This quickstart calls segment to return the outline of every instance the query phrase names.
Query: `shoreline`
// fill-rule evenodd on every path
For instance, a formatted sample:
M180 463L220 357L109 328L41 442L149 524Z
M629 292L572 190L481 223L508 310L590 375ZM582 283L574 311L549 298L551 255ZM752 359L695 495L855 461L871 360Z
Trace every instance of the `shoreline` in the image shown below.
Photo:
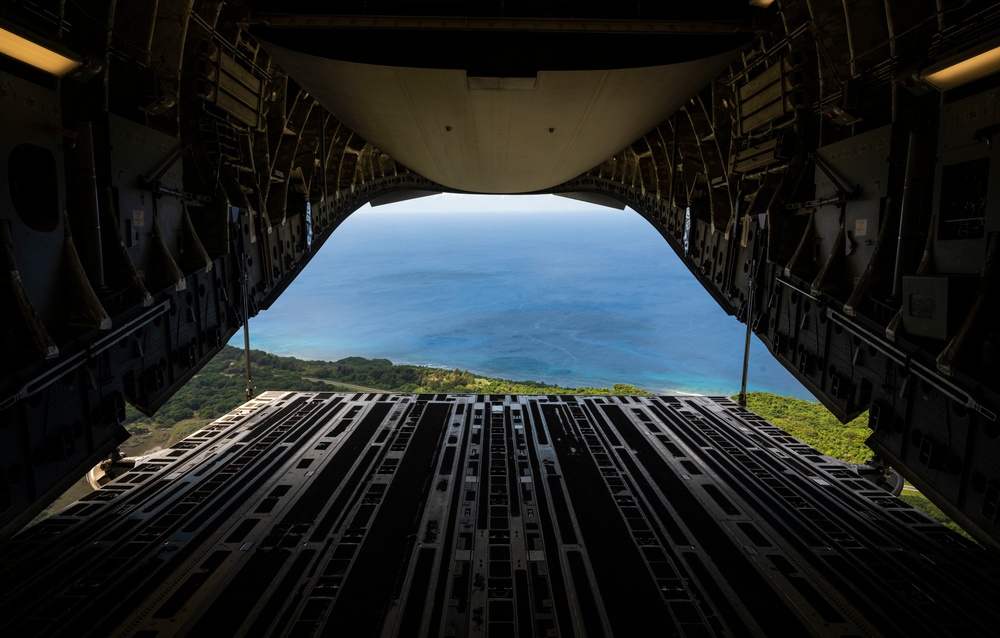
M427 360L413 360L382 355L369 355L349 354L342 356L335 354L301 354L293 352L278 352L254 345L251 341L251 349L280 357L290 357L305 361L314 361L335 365L340 359L359 358L369 360L388 360L394 365L410 366L429 369L448 371L458 370L469 373L478 378L515 383L525 383L540 384L565 388L587 388L611 390L615 384L629 385L652 394L665 396L680 395L703 396L733 396L739 393L739 382L734 383L731 390L708 391L701 389L672 388L632 382L623 380L583 382L569 378L539 379L535 378L518 378L499 371L491 373L459 366L432 363ZM792 397L811 402L818 402L802 388L802 396L779 389L772 389L757 387L750 383L747 392L762 392ZM242 350L242 340L237 344L230 340L229 346Z

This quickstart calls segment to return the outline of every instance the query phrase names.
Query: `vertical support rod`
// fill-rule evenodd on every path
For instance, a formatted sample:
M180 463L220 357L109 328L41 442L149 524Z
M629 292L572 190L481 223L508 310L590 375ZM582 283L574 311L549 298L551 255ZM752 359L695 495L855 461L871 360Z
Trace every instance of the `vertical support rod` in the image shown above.
M102 237L96 165L94 154L93 129L91 121L78 122L77 129L81 136L74 148L74 158L76 166L77 201L75 207L74 222L73 226L80 240L81 256L85 263L85 270L95 289L102 290L105 286L105 276L103 260Z
M328 156L326 134L326 123L329 114L325 110L321 119L321 158L322 186L323 192L322 203L323 209L322 211L324 223L327 218L330 205L328 187Z
M892 13L890 0L884 0L887 31L887 39L889 47L890 60L897 60L896 36ZM891 122L896 124L898 112L898 95L899 83L893 81L891 92Z
M677 148L678 141L677 122L676 113L671 116L672 139L671 146L671 152L670 171L668 185L668 212L672 215L674 208L674 201L675 177L677 170L676 164L678 155Z
M745 345L740 392L738 398L738 404L743 407L746 407L746 390L747 386L753 319L753 309L755 294L754 290L755 284L756 259L752 260L747 288L747 301L746 328Z
M103 113L108 113L110 106L110 70L112 58L113 43L116 12L117 6L117 0L110 0L108 4L106 24L107 26L107 35L104 44L103 68L102 79L102 109Z
M253 399L253 389L251 369L249 329L249 270L244 256L244 271L241 277L241 289L243 301L243 310L244 322L243 326L246 375L246 396L247 400Z
M857 64L855 58L854 36L853 32L848 0L843 0L844 20L850 58L849 63L850 74L852 79L857 77Z
M918 232L917 225L919 221L920 196L923 191L920 178L924 174L921 158L923 154L923 135L917 131L910 131L903 189L900 207L899 228L894 269L893 288L891 298L897 300L902 299L902 278L912 272L914 258L912 249L913 239ZM934 228L930 228L929 237L933 236Z

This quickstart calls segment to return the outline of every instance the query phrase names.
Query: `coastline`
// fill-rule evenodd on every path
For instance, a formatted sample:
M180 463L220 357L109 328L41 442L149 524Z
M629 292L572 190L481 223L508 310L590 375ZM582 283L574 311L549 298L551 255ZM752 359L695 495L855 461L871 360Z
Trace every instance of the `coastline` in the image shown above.
M488 371L457 365L437 363L432 360L367 354L363 355L351 354L342 356L307 354L297 352L292 349L286 351L269 343L255 345L251 334L251 350L264 352L281 357L291 357L302 361L321 362L327 364L334 364L345 359L362 358L370 360L379 359L388 360L394 365L449 371L456 370L467 372L478 378L517 384L532 383L567 388L588 388L609 390L616 384L629 385L654 395L670 396L679 395L706 396L733 396L739 392L739 384L735 382L731 389L711 391L700 388L696 390L683 387L667 387L645 383L641 384L626 378L617 378L604 375L600 378L586 378L579 376L560 375L549 377L532 378L527 375L517 375L499 370ZM242 332L232 338L228 345L242 350ZM756 388L751 383L748 387L748 392L756 391L777 394L786 394L777 390ZM788 394L802 400L815 401L812 397L805 397Z

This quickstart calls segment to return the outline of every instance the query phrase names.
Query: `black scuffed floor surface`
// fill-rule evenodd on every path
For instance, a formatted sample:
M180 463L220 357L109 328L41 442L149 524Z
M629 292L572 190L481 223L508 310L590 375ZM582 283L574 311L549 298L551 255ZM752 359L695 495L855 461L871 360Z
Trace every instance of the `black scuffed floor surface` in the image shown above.
M279 393L264 394L65 510L0 545L0 631L4 635L200 635L522 637L666 635L990 635L997 625L1000 564L993 556L861 479L854 467L825 457L727 399L715 397L629 397Z

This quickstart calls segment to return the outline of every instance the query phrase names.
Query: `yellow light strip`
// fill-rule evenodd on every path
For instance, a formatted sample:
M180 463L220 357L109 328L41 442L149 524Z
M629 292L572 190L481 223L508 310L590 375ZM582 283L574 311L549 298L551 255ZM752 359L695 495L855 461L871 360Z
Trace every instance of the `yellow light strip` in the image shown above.
M80 61L36 43L11 31L6 28L0 27L0 53L8 56L56 76L61 77L80 66Z
M941 91L948 90L980 78L1000 70L1000 46L950 65L942 69L930 72L925 71L920 75L923 81Z

